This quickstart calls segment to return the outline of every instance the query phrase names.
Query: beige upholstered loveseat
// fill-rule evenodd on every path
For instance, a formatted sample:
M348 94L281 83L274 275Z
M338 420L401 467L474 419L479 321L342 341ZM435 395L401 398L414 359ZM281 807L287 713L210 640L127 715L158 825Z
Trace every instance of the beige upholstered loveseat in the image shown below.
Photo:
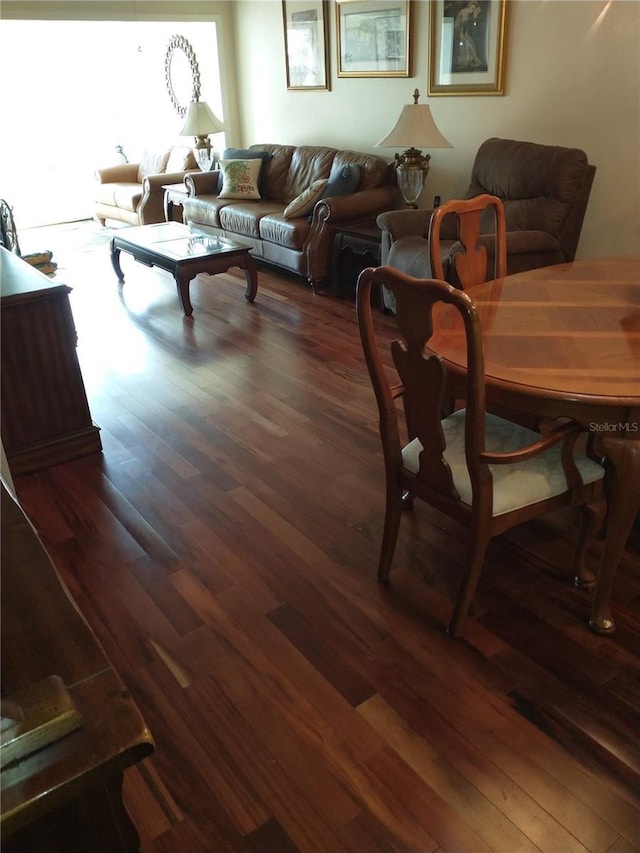
M377 214L395 206L398 194L393 166L386 160L375 155L325 147L262 144L245 149L243 157L260 158L258 184L259 198L229 198L220 193L219 171L189 175L185 181L190 195L184 202L184 222L198 228L250 246L255 257L305 277L316 289L329 274L332 240L337 226L364 220L374 220ZM299 212L286 211L289 205L295 207L301 196L310 202L299 206ZM317 186L317 194L307 192Z
M120 164L97 170L95 174L97 181L95 192L95 218L104 226L107 219L119 221L134 225L143 225L164 222L164 185L183 182L187 172L199 170L192 150L185 146L175 146L162 152L149 151L144 153L140 162Z

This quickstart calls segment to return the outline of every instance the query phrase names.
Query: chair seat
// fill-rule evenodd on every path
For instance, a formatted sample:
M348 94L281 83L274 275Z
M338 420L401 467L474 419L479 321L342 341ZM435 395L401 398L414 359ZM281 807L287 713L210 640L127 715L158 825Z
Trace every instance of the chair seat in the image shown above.
M498 516L563 493L568 489L561 463L561 445L555 445L537 456L518 464L500 465L489 465L493 478L493 517ZM447 447L443 455L451 470L454 485L461 499L468 504L472 504L472 490L465 454L465 410L461 409L441 421ZM485 444L487 452L504 452L516 450L534 442L541 437L538 433L494 415L487 413L486 418ZM605 469L577 449L574 456L576 465L585 484L590 484L603 478ZM414 474L419 471L419 455L423 447L417 437L402 449L403 466Z

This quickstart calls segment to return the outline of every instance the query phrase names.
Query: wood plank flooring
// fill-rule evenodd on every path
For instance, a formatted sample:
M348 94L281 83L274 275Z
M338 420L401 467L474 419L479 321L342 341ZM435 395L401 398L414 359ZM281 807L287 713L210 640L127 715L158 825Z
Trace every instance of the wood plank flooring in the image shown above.
M465 531L421 504L404 517L389 589L375 581L385 494L375 406L359 345L353 303L311 293L301 281L260 268L257 302L247 305L239 270L192 283L193 321L183 319L171 277L122 257L126 283L120 295L109 261L107 235L92 223L46 232L62 280L71 286L79 353L93 417L100 428L105 452L17 479L17 491L76 600L137 702L157 741L154 756L125 774L125 800L140 833L143 853L551 853L636 853L640 851L638 734L640 631L640 533L634 530L617 577L613 601L618 631L606 639L588 632L590 594L572 587L568 567L578 520L569 510L523 526L493 541L471 616L461 639L452 641L444 632L465 549ZM392 319L379 314L380 328L391 336ZM21 234L24 252L32 241L45 234Z

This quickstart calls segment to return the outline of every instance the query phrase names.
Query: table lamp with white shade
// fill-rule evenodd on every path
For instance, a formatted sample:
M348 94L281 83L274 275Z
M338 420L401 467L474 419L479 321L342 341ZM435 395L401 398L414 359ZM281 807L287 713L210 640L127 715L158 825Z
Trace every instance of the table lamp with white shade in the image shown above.
M397 122L389 134L377 143L377 147L407 147L403 154L395 154L396 171L399 188L408 207L416 208L418 199L423 189L429 169L430 154L423 155L419 148L449 148L453 147L437 128L429 106L418 102L420 94L417 88L413 93L414 103L404 106Z
M203 101L196 100L191 102L188 108L185 123L179 134L183 136L192 135L195 139L194 153L199 166L202 171L209 171L215 159L215 153L212 149L209 134L222 132L227 128L215 115L207 103Z

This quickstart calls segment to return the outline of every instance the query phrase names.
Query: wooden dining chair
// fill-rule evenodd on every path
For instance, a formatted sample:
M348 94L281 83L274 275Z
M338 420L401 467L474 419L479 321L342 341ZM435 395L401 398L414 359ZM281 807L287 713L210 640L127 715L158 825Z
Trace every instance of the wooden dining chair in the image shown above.
M483 345L478 315L470 295L440 280L412 278L391 267L363 270L357 285L357 317L364 355L377 402L386 478L386 506L378 572L379 579L387 583L400 526L403 493L420 498L470 528L467 556L449 627L452 636L459 634L477 585L490 539L511 527L566 505L584 507L583 528L574 556L575 576L587 583L594 578L586 570L584 557L602 522L606 506L603 487L604 468L573 446L582 429L570 421L556 425L543 435L486 411ZM441 358L427 347L442 304L451 305L460 316L466 339L467 363L466 407L442 418L442 400L447 384L446 368ZM391 356L399 382L391 384L374 326L371 304L372 287L387 286L395 297L398 336L391 344Z
M429 245L431 273L435 279L446 279L442 255L441 234L445 220L448 230L452 228L452 219L456 219L458 240L450 250L449 257L457 282L465 290L489 280L505 276L507 272L507 255L505 214L503 204L499 198L485 193L468 199L448 201L434 210L429 227ZM487 232L489 225L487 218L492 216L495 227L492 234ZM494 264L488 263L491 256Z

